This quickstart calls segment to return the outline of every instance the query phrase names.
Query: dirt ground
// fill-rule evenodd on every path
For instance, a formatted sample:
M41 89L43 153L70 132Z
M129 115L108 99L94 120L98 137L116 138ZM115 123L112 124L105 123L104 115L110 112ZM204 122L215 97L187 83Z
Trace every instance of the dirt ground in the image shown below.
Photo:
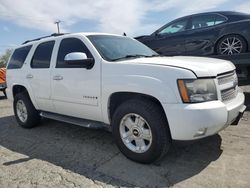
M0 94L0 188L13 187L96 187L130 186L151 187L166 187L168 186L179 187L250 187L250 106L238 126L231 126L218 134L208 138L193 142L175 143L166 157L157 164L147 165L138 164L127 159L121 154L114 143L111 133L101 130L91 130L68 124L50 120L43 120L41 124L37 127L32 129L24 129L18 126L13 115L12 104L8 101ZM250 105L250 88L249 86L244 88L246 92L247 105Z

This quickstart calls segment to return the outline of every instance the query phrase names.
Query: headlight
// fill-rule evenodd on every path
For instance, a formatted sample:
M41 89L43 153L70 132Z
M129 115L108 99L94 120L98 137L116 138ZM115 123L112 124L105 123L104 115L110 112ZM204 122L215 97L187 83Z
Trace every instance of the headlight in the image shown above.
M180 94L182 99L184 103L196 103L210 101L217 100L217 93L215 84L213 79L187 79L183 80L178 80L178 85Z

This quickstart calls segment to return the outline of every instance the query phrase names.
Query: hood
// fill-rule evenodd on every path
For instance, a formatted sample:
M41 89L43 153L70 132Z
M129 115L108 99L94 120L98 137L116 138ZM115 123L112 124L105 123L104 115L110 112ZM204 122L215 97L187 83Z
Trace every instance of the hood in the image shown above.
M177 67L180 68L187 69L195 73L197 77L214 77L218 75L219 74L231 71L235 69L235 66L229 61L219 59L211 58L198 57L184 56L176 56L172 57L161 57L143 58L139 58L125 61L128 62L142 64L154 65L165 66Z

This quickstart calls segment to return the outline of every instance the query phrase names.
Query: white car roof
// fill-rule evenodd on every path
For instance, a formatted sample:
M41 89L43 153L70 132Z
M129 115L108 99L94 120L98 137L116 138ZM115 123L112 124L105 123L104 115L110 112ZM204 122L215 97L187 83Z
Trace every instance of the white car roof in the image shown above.
M121 35L107 33L95 32L79 32L77 33L72 33L64 34L56 36L50 36L42 38L34 39L26 42L16 47L15 49L17 49L21 47L32 45L38 43L40 43L52 40L58 38L67 38L73 36L71 37L75 36L79 36L79 35L83 36L100 35L118 36L123 36Z

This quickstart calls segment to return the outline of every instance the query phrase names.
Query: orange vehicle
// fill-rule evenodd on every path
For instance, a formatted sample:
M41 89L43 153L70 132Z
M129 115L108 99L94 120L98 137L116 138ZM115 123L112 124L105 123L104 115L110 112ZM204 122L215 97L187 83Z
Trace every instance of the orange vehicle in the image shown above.
M6 92L5 91L7 86L6 83L6 69L4 68L0 68L0 91L2 91L6 97Z

